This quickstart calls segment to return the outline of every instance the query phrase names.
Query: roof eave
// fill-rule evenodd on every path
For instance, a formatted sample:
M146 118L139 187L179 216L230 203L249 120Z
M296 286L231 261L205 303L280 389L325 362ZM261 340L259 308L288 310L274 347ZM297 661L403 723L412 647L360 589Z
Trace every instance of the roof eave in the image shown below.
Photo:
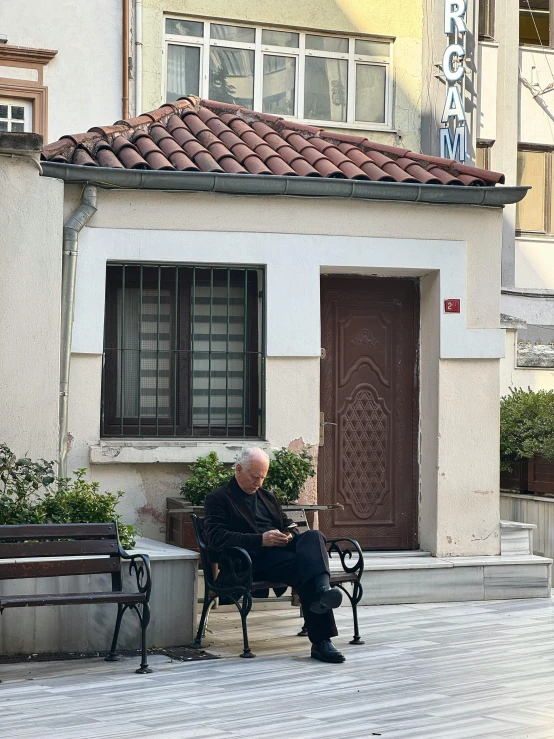
M420 184L341 179L264 175L119 169L92 167L44 161L42 167L44 176L60 179L69 184L93 184L106 189L139 189L173 191L198 191L250 195L275 195L343 198L413 202L501 207L521 201L529 188L523 187L429 185Z

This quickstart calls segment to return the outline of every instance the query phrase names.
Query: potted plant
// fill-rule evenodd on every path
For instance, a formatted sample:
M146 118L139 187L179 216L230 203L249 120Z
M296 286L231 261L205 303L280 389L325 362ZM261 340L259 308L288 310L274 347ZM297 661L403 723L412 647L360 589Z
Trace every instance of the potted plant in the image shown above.
M554 494L554 391L541 390L534 392L530 388L526 391L520 388L510 388L510 394L501 398L500 419L500 450L501 488L541 494Z
M196 541L189 516L176 511L180 508L185 508L191 505L202 506L207 495L230 480L234 473L232 466L224 464L219 458L216 452L210 452L207 456L198 458L190 467L191 474L182 484L180 490L182 498L167 498L168 513L167 517L166 538L167 542L175 545L193 549L197 548ZM283 448L273 453L264 487L274 492L283 505L297 501L308 478L316 475L310 451L306 447L298 453Z

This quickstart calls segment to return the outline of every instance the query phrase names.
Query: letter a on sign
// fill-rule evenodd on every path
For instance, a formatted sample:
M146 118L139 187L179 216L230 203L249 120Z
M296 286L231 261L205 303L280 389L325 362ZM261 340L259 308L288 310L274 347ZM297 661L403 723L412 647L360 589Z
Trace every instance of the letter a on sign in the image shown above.
M452 25L454 23L460 34L464 34L468 31L463 17L467 9L467 0L445 0L444 33L448 35L453 32Z
M460 93L458 87L454 86L449 86L447 90L447 94L441 122L447 123L451 117L455 117L459 123L466 121L466 118Z

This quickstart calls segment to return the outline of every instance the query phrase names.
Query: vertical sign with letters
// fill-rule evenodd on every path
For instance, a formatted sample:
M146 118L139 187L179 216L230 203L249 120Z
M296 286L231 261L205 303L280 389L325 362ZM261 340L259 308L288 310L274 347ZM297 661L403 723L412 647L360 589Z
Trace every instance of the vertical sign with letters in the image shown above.
M444 0L444 32L449 38L449 44L443 55L442 70L447 84L446 97L441 120L444 126L439 129L440 151L440 157L465 162L467 153L467 122L464 108L463 97L465 70L464 62L466 55L465 44L465 36L468 30L466 23L467 0Z

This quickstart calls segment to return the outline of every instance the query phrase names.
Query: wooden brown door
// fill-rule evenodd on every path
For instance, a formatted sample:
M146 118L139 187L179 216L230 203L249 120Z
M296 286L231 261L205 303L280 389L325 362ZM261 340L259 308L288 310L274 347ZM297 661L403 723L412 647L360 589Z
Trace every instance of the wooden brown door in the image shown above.
M323 277L321 288L322 326L321 409L324 414L324 442L319 451L318 478L318 498L320 504L341 503L345 509L320 513L320 528L327 537L353 537L367 550L417 549L417 489L418 375L417 354L419 327L419 293L417 280L408 279L341 277Z

